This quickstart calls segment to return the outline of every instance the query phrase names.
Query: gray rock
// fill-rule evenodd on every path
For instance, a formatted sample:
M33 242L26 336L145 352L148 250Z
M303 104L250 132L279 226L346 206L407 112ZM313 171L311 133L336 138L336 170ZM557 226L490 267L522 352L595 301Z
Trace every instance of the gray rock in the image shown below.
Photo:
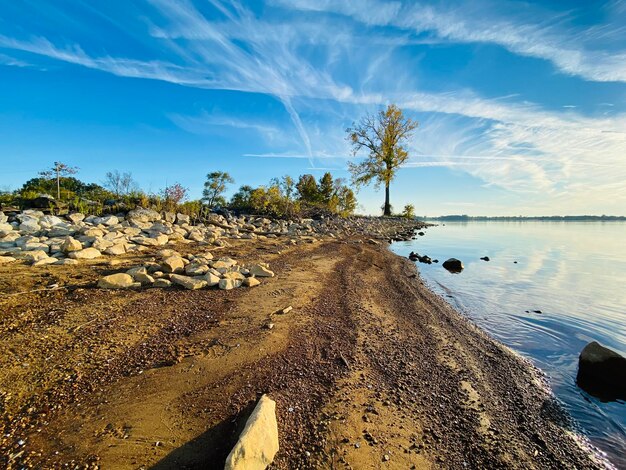
M162 288L166 288L171 286L172 282L166 279L162 278L160 279L156 279L153 285L153 287Z

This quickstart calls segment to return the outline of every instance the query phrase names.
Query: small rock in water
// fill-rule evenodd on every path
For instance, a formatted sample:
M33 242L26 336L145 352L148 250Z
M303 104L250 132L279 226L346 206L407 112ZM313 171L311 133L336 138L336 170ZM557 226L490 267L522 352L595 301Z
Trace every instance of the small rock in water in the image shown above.
M490 261L490 258L488 256L484 256L484 257L479 258L484 261Z

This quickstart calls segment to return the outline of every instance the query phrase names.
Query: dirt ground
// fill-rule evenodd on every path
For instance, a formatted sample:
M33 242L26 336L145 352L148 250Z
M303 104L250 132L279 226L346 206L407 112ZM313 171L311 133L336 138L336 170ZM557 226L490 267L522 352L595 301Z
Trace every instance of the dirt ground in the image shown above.
M0 468L68 468L139 469L220 468L257 397L266 392L276 401L281 448L271 469L484 468L602 468L572 437L568 420L543 385L536 370L485 335L423 286L413 264L390 253L385 247L358 240L327 241L289 246L278 240L244 241L213 251L245 262L266 261L278 275L251 289L186 291L178 288L113 291L96 289L97 276L126 269L150 257L124 258L121 266L110 267L107 260L74 266L33 268L14 264L0 268ZM206 251L200 247L179 246L179 251ZM288 305L294 308L287 314L275 313Z

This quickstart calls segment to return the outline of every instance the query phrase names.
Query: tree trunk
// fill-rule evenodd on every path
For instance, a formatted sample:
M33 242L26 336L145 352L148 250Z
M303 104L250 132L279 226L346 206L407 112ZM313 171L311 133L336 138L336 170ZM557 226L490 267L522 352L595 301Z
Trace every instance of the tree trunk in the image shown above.
M384 216L391 216L391 207L389 199L389 183L385 183L385 195Z
M61 201L60 200L60 175L58 171L57 172L57 200Z

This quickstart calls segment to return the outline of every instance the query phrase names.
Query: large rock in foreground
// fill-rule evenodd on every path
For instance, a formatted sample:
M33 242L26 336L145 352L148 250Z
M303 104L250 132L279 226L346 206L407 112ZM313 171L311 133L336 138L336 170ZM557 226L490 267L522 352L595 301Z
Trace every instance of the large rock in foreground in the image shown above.
M626 399L626 358L594 341L586 345L579 355L579 367L577 377L577 384L584 390L593 395L605 400Z
M226 459L224 470L264 470L271 464L279 448L277 423L275 412L275 402L266 395L263 395L250 416L243 431L240 436L238 441Z
M453 273L460 273L464 268L463 263L459 260L455 258L451 258L447 260L442 264L444 268Z

